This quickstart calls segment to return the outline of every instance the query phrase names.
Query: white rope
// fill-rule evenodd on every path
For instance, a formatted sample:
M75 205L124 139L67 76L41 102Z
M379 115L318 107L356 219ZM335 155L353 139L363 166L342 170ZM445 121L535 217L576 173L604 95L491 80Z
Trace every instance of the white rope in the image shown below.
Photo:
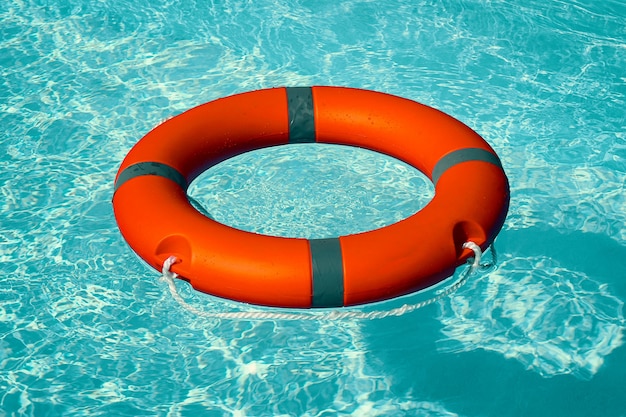
M267 320L330 320L353 319L379 319L387 317L403 315L429 305L449 295L464 285L470 275L479 267L483 252L476 243L469 241L463 244L463 248L472 250L475 256L473 262L455 283L438 292L432 298L413 304L407 304L393 309L367 312L346 309L318 312L310 311L301 313L297 312L246 311L242 312L214 312L201 310L187 303L178 293L174 280L179 276L171 270L171 266L177 261L176 257L171 256L164 262L161 279L167 283L172 297L186 310L198 316L207 318L220 319Z
M467 249L469 249L473 251L475 255L474 260L472 264L472 269L475 269L479 267L482 256L482 251L479 246L475 243L471 241L466 241L462 246L462 248Z

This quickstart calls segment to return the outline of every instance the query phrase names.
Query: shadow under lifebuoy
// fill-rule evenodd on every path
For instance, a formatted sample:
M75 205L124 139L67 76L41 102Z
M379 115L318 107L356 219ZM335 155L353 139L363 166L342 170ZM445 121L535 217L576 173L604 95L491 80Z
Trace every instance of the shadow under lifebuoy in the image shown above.
M505 230L498 239L499 269L488 274L472 277L466 286L450 297L409 316L368 323L364 330L371 350L385 373L394 381L393 389L419 399L443 403L447 410L464 415L525 415L546 416L551 415L586 416L593 415L616 416L623 412L623 382L626 378L626 349L622 340L626 326L623 313L626 296L626 247L604 235L579 232L562 233L553 229Z

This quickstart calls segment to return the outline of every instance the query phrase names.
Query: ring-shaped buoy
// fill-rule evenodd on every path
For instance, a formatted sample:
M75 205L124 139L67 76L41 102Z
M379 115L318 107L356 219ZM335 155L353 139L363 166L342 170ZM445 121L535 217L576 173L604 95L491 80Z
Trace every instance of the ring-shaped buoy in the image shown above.
M349 88L316 86L265 89L226 97L198 106L168 120L151 131L134 146L123 161L116 177L113 204L116 219L122 235L134 251L155 269L161 270L166 259L174 255L178 259L171 269L196 289L216 296L260 305L299 308L348 306L380 301L424 289L448 277L473 254L462 246L467 241L473 241L485 251L502 227L509 206L509 185L497 154L477 133L459 121L437 110L410 100L379 92ZM425 207L410 217L385 227L361 233L325 239L311 239L276 237L238 230L208 218L190 204L186 192L188 185L209 167L241 153L270 146L312 142L346 145L365 148L395 157L415 167L432 180L436 194Z

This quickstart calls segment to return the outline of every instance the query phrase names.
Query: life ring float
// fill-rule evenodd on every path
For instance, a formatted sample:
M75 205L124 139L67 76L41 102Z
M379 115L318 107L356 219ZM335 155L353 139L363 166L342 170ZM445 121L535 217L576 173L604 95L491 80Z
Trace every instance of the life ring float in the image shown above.
M472 240L484 250L489 246L502 227L509 206L509 185L498 156L480 136L461 122L437 110L410 100L379 92L349 88L316 86L263 89L222 98L191 109L166 121L151 131L133 147L123 161L116 176L113 206L119 229L131 248L152 267L160 271L168 257L177 257L172 270L196 289L216 296L259 305L296 308L349 306L384 300L424 289L449 276L474 253L462 245ZM187 187L197 176L213 165L241 153L265 147L304 142L313 142L361 147L389 155L412 165L431 179L435 187L435 196L423 209L403 220L385 227L361 233L325 239L284 238L257 234L236 229L208 218L191 205L186 194Z

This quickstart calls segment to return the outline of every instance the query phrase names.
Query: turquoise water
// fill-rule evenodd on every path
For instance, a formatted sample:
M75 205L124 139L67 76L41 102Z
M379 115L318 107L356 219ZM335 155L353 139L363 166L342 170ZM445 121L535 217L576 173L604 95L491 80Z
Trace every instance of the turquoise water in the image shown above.
M0 415L192 416L625 416L626 349L624 343L626 284L626 28L626 5L620 1L345 1L78 1L9 0L0 7ZM511 210L497 243L498 267L475 275L453 295L401 317L369 321L224 320L199 317L181 307L158 276L132 253L118 233L110 203L115 172L130 147L156 124L197 104L233 93L281 85L344 85L388 92L428 104L453 115L480 133L497 151L511 180ZM265 233L316 236L350 233L389 224L418 210L433 193L423 176L395 160L349 149L290 147L247 155L215 168L194 184L193 193L217 219L236 226ZM245 311L249 308L195 293L182 281L176 285L186 301L202 311ZM375 305L383 311L416 300L418 295Z

